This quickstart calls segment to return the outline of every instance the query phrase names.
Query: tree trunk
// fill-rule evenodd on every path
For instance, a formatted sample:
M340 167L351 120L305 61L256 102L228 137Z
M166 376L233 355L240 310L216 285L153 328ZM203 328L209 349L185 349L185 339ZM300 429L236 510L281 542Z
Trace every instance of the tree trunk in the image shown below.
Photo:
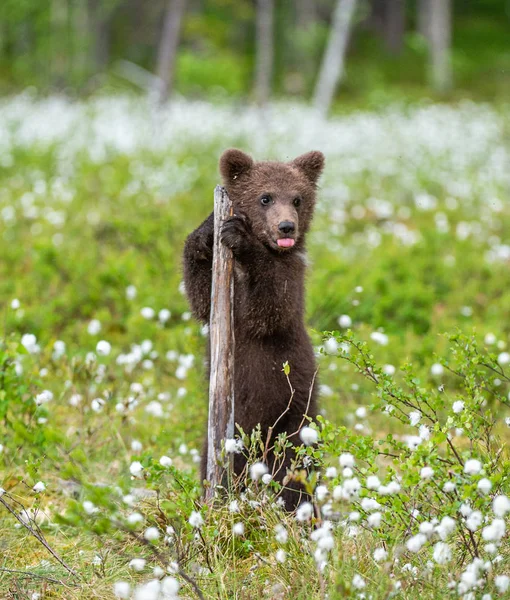
M298 27L302 29L308 29L311 25L315 23L317 19L317 13L316 0L296 0L295 8L296 14L296 22Z
M233 438L234 434L234 342L234 282L233 275L234 261L232 252L220 242L221 225L231 214L231 202L224 187L217 186L214 193L214 230L210 326L210 372L208 434L207 479L210 485L206 490L206 500L211 501L214 497L216 487L222 483L224 469L219 459L223 440ZM232 454L228 454L229 458L232 467Z
M345 56L351 30L353 17L357 4L357 0L337 0L335 11L333 17L333 21L316 88L313 103L315 108L322 116L326 116L330 108L334 95L335 91L343 76L344 70Z
M417 11L417 30L425 39L429 40L430 34L430 0L418 0Z
M100 0L89 0L88 4L89 14L89 26L90 36L92 43L92 53L91 60L93 72L101 72L106 68L109 62L110 54L110 19L111 15L107 13Z
M405 30L405 0L386 0L385 15L385 34L386 44L388 48L393 54L397 54L401 52L403 45L403 41Z
M270 98L273 63L274 56L273 37L274 0L257 0L256 23L256 64L255 87L255 98L258 106L266 106Z
M430 0L430 19L429 34L430 56L431 62L430 66L431 82L435 91L443 93L451 89L452 85L451 48L451 0Z
M156 93L156 97L159 104L165 103L168 99L173 91L173 87L175 64L180 36L181 24L186 5L186 0L168 0L168 2L163 25L163 29L159 46L156 71L158 79Z

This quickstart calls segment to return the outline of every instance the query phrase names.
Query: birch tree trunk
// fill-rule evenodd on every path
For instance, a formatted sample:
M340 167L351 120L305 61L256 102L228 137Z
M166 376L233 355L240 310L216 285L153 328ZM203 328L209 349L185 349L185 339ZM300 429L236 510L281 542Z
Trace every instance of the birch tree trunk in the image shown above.
M452 88L451 45L451 0L430 0L429 29L430 56L431 62L430 66L431 82L435 91L443 93Z
M156 72L158 79L156 85L155 94L157 101L160 105L166 102L170 96L173 90L175 63L180 36L181 24L186 5L186 0L168 0L164 20L161 38L158 50L158 54Z
M393 54L397 54L401 52L403 45L403 41L405 30L405 0L386 0L385 31L385 35L387 47Z
M255 85L255 95L256 103L260 106L266 106L270 98L274 55L273 37L274 13L274 0L257 0L256 21L256 62Z
M326 116L330 108L334 95L335 91L343 76L346 51L348 44L354 12L357 5L357 0L337 0L336 6L333 17L333 21L326 50L322 63L319 76L314 95L313 105L320 115Z
M224 469L219 459L223 440L234 437L234 317L233 313L234 303L234 282L233 275L234 261L232 252L220 242L221 224L231 215L231 202L224 187L216 186L214 194L214 232L210 323L210 371L208 433L207 480L210 484L205 493L206 501L214 499L216 487L222 483ZM230 466L232 466L232 454L229 454Z

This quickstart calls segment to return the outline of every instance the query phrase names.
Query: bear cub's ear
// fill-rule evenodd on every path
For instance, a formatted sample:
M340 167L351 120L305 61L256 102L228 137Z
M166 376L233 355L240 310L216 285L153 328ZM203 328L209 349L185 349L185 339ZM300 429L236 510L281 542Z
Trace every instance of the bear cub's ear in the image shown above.
M250 170L253 165L253 160L251 157L240 150L232 148L225 151L221 156L219 165L221 174L224 184L230 183L239 176Z
M291 164L296 167L305 174L305 175L313 185L316 185L324 167L325 158L321 151L311 151L302 155L301 155L292 161Z

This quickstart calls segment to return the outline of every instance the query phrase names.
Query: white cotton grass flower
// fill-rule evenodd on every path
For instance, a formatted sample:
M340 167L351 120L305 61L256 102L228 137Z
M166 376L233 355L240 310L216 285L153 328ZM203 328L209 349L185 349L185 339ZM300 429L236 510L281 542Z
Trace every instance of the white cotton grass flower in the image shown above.
M127 520L128 524L133 525L135 525L144 521L144 518L142 514L138 512L134 512L134 513L129 514L126 520Z
M141 316L145 319L149 320L153 319L155 315L155 311L153 308L149 307L143 307L140 311Z
M365 588L366 587L366 583L362 576L358 574L355 574L353 578L352 583L353 588L360 590Z
M113 591L115 598L122 600L129 600L131 593L130 583L123 581L114 582Z
M240 511L239 501L238 500L234 500L230 502L229 507L229 512L234 513L239 513Z
M430 372L432 376L437 377L441 376L444 372L444 368L442 364L438 363L434 363L431 367Z
M88 324L87 328L87 332L91 335L94 336L98 334L101 330L101 322L97 319L92 319Z
M406 546L409 551L416 553L423 547L427 540L427 535L419 533L410 538L406 543Z
M384 373L387 375L392 376L396 373L396 369L394 365L390 364L385 364L382 368L383 373Z
M225 439L224 444L225 452L228 454L236 454L241 453L244 447L242 439L229 438L231 439Z
M417 411L413 411L409 413L409 420L412 427L417 426L420 421L422 417L422 416L421 412Z
M337 341L334 337L329 337L324 343L324 351L329 355L337 355L338 351L339 345Z
M144 468L142 464L138 461L135 461L131 463L130 468L130 472L133 477L141 477Z
M46 486L42 481L38 481L32 488L35 493L41 493L45 491L46 487Z
M126 297L128 300L132 300L136 297L137 293L137 288L133 285L129 285L126 289L125 291Z
M180 588L180 583L175 577L167 576L161 580L161 595L162 599L172 600L177 598L178 593Z
M436 531L442 541L446 540L451 533L455 530L457 524L455 520L448 516L444 516L441 521L436 527Z
M375 512L373 513L367 517L367 522L370 527L374 529L378 529L381 525L382 518L382 514L379 512Z
M36 405L40 406L47 403L51 401L54 397L52 392L48 390L43 390L41 393L37 394L34 400Z
M111 350L111 344L105 340L101 340L97 343L96 347L96 351L99 356L107 356L110 354Z
M497 360L498 364L501 366L505 366L509 364L510 364L510 353L508 352L503 352L498 355Z
M503 495L499 495L494 498L493 503L493 511L496 516L501 517L505 517L506 513L510 513L510 500L507 496Z
M100 510L94 505L94 503L88 500L85 500L82 504L84 510L87 514L91 515L96 513Z
M278 563L284 563L286 559L286 553L283 549L279 549L275 554L275 558Z
M468 475L475 475L479 474L482 469L482 464L479 460L475 459L470 459L465 462L464 467L464 473Z
M159 460L159 462L162 467L168 467L172 466L173 462L171 458L167 456L163 455Z
M204 521L202 515L197 511L192 511L192 512L188 520L189 524L193 527L198 529L201 528L204 523Z
M494 582L497 589L500 594L504 593L509 589L510 585L510 577L506 575L500 575L495 577Z
M434 474L434 470L430 466L426 466L421 469L420 474L421 479L427 480L432 478Z
M353 468L355 463L355 460L353 455L349 453L342 453L339 458L339 463L341 467Z
M447 543L443 542L437 542L434 547L433 554L433 558L436 563L442 565L448 563L452 558L452 552L450 547Z
M20 308L21 304L19 300L19 299L16 298L12 300L10 305L12 310L17 310Z
M313 505L309 502L303 502L298 508L295 516L296 520L302 522L310 520L313 514Z
M455 414L458 414L462 412L465 408L465 404L463 401L459 400L457 401L455 401L452 406L452 409Z
M158 319L160 323L164 324L168 322L171 317L171 311L167 309L161 309L158 314Z
M443 491L446 493L451 493L456 490L456 485L455 483L451 481L447 481L443 486Z
M492 483L489 479L485 478L482 478L478 483L477 488L481 493L485 495L489 493L492 487Z
M250 477L255 481L259 480L260 478L268 472L268 469L266 465L262 462L256 462L250 466Z
M352 320L350 316L345 314L342 314L338 319L338 323L340 327L346 329L351 327L352 325Z
M232 527L232 531L233 535L238 536L243 536L245 532L245 528L244 523L240 522L236 522Z
M277 524L274 529L275 533L275 538L277 542L281 544L285 544L288 540L288 533L285 527L281 524Z
M310 427L306 426L300 430L300 438L303 443L307 446L311 445L316 444L319 438L318 431Z
M366 483L366 487L371 490L377 490L381 487L381 483L378 477L374 475L372 475L367 477Z
M377 343L383 346L384 346L388 345L389 341L389 339L387 335L381 332L377 331L370 333L370 338Z
M373 558L375 562L382 562L386 560L388 556L388 552L383 547L379 547L374 550L373 554Z
M137 453L141 452L143 447L141 442L138 440L132 440L131 445L131 450L136 453Z
M483 514L479 511L473 511L466 520L466 526L470 531L474 532L479 529L483 521Z
M338 472L336 468L337 467L331 466L329 468L328 466L325 472L325 477L329 479L332 479L337 477L338 476Z
M505 520L496 518L489 525L483 528L482 533L482 537L485 541L490 542L494 542L498 543L505 537L506 529Z
M144 535L143 533L144 537L147 541L155 541L159 539L160 535L160 534L159 530L155 527L150 527L145 530Z

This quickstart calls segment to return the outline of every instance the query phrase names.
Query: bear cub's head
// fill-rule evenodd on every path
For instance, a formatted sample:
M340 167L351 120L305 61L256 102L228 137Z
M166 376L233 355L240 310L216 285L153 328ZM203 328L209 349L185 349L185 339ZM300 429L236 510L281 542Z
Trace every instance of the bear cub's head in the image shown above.
M249 219L255 236L267 247L276 252L287 252L302 246L312 218L316 196L317 181L324 167L324 155L318 151L307 152L288 163L267 161L257 163L248 155L237 149L229 149L224 152L220 159L220 171L224 185L233 204L234 210L244 213Z

